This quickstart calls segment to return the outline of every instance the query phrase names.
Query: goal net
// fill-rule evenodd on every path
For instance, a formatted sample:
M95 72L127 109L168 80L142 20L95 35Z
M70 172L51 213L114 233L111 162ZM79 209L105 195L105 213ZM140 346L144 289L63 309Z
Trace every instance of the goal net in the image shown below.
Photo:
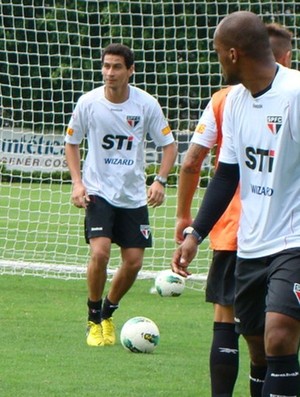
M149 0L127 1L49 0L0 0L0 80L1 86L0 109L0 165L1 169L0 194L0 273L32 274L47 277L79 278L85 276L89 250L83 239L83 212L70 204L71 187L64 156L63 140L66 127L75 104L81 94L102 84L101 67L101 50L111 42L120 42L131 47L135 53L136 69L132 83L158 98L178 142L179 152L176 166L169 177L166 202L160 208L150 209L151 224L154 241L154 247L146 251L141 277L152 277L159 271L169 267L175 247L174 234L178 172L192 133L201 113L211 96L222 84L220 67L212 48L212 37L216 26L223 16L237 10L250 10L262 16L265 22L279 22L289 28L294 36L293 67L298 67L299 55L298 48L300 4L294 1L249 1ZM191 267L195 284L206 277L211 254L207 240L201 247ZM145 144L148 184L153 179L161 154L150 141ZM195 215L212 170L212 158L207 158L193 205ZM111 275L119 265L119 250L113 246L109 269Z

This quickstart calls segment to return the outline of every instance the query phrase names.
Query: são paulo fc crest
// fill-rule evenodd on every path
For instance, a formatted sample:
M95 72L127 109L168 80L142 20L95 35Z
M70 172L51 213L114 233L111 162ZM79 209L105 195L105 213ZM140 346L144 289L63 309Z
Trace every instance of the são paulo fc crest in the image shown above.
M147 239L149 238L151 232L150 227L149 225L140 225L140 230L144 237Z
M129 114L126 118L128 125L133 128L140 122L140 116L129 116Z
M282 117L280 116L267 116L267 125L272 134L276 135L281 127L282 125Z
M296 283L294 285L293 291L296 296L297 299L299 304L300 304L300 284Z

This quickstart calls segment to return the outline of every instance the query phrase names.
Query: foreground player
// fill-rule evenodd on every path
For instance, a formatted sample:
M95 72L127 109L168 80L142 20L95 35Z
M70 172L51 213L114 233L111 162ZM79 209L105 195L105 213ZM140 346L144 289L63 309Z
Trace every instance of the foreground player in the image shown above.
M238 190L226 211L213 228L210 234L210 244L213 251L213 258L208 274L206 290L206 301L214 303L214 314L213 337L210 354L210 367L211 393L212 397L231 397L238 374L239 358L238 335L235 331L233 306L234 298L234 274L236 261L237 235L240 213L240 200ZM215 93L200 119L181 168L179 180L177 210L177 220L175 237L177 243L183 242L183 230L192 223L191 208L192 200L199 181L199 175L203 161L211 148L217 143L217 153L218 155L222 139L222 127L223 111L227 95L231 87L227 87ZM284 27L275 23L266 25L271 45L276 61L287 67L291 67L292 34ZM251 371L251 379L255 380L259 375L260 379L265 376L266 367L261 367L258 372L255 367Z
M300 170L300 73L277 65L272 54L267 31L261 20L253 13L241 11L229 15L218 25L214 37L214 45L221 63L225 79L228 84L243 83L232 88L227 98L224 112L223 133L223 143L216 173L206 192L203 202L190 230L186 231L184 241L174 254L172 266L174 271L184 276L189 274L187 268L197 253L197 245L205 238L232 198L240 179L242 210L238 238L238 256L236 270L235 318L237 331L244 336L248 344L252 368L258 373L262 369L262 376L250 380L251 397L298 396L300 391L298 352L300 332L300 204L299 200L300 188L299 180ZM267 373L264 377L264 368L267 363Z
M132 51L126 46L119 44L111 44L102 53L102 72L105 84L80 97L67 130L65 152L73 183L72 200L75 206L86 209L85 226L85 236L90 245L91 252L87 272L88 294L88 315L87 344L93 346L113 345L115 341L115 333L112 316L122 298L132 286L142 265L145 248L151 246L151 235L148 216L144 169L144 144L146 133L150 134L156 145L161 146L163 152L159 173L148 191L148 205L155 207L161 205L164 199L164 189L168 174L174 163L178 151L169 126L157 101L147 93L129 84L129 80L134 72L134 59ZM114 276L106 298L101 302L107 277L107 266L109 261L112 241L120 246L122 263ZM79 144L87 136L88 150L81 179Z

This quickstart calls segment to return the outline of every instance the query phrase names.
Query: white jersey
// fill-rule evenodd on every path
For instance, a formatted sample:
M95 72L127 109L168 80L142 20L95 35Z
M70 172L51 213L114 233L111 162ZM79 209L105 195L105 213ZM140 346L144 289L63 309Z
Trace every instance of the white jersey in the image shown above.
M191 142L208 148L212 149L217 142L218 135L216 121L214 113L211 99L208 104L204 110L199 120L198 124L194 133L191 139Z
M65 142L72 144L80 144L86 135L88 143L88 153L83 165L83 182L89 195L99 195L116 207L131 208L137 208L147 204L144 166L145 140L147 132L156 145L161 147L173 143L174 139L167 121L157 100L143 90L130 86L129 97L125 102L118 104L109 102L104 96L104 85L81 96L78 101L68 126Z
M223 143L218 161L226 163L238 163L240 168L242 211L238 240L238 256L245 258L252 258L266 256L288 248L300 247L300 72L280 66L270 89L255 98L250 93L242 84L234 87L228 95L224 111L223 134Z

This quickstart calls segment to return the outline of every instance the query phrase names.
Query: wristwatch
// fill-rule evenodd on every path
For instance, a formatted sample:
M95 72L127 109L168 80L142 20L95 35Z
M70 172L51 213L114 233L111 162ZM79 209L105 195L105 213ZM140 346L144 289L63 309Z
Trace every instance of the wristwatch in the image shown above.
M167 178L165 178L159 175L156 175L154 179L154 181L157 181L158 182L165 187L167 182Z
M183 234L184 239L186 236L190 234L194 236L196 239L198 245L202 242L202 238L199 234L192 226L188 226L188 227L184 229Z

